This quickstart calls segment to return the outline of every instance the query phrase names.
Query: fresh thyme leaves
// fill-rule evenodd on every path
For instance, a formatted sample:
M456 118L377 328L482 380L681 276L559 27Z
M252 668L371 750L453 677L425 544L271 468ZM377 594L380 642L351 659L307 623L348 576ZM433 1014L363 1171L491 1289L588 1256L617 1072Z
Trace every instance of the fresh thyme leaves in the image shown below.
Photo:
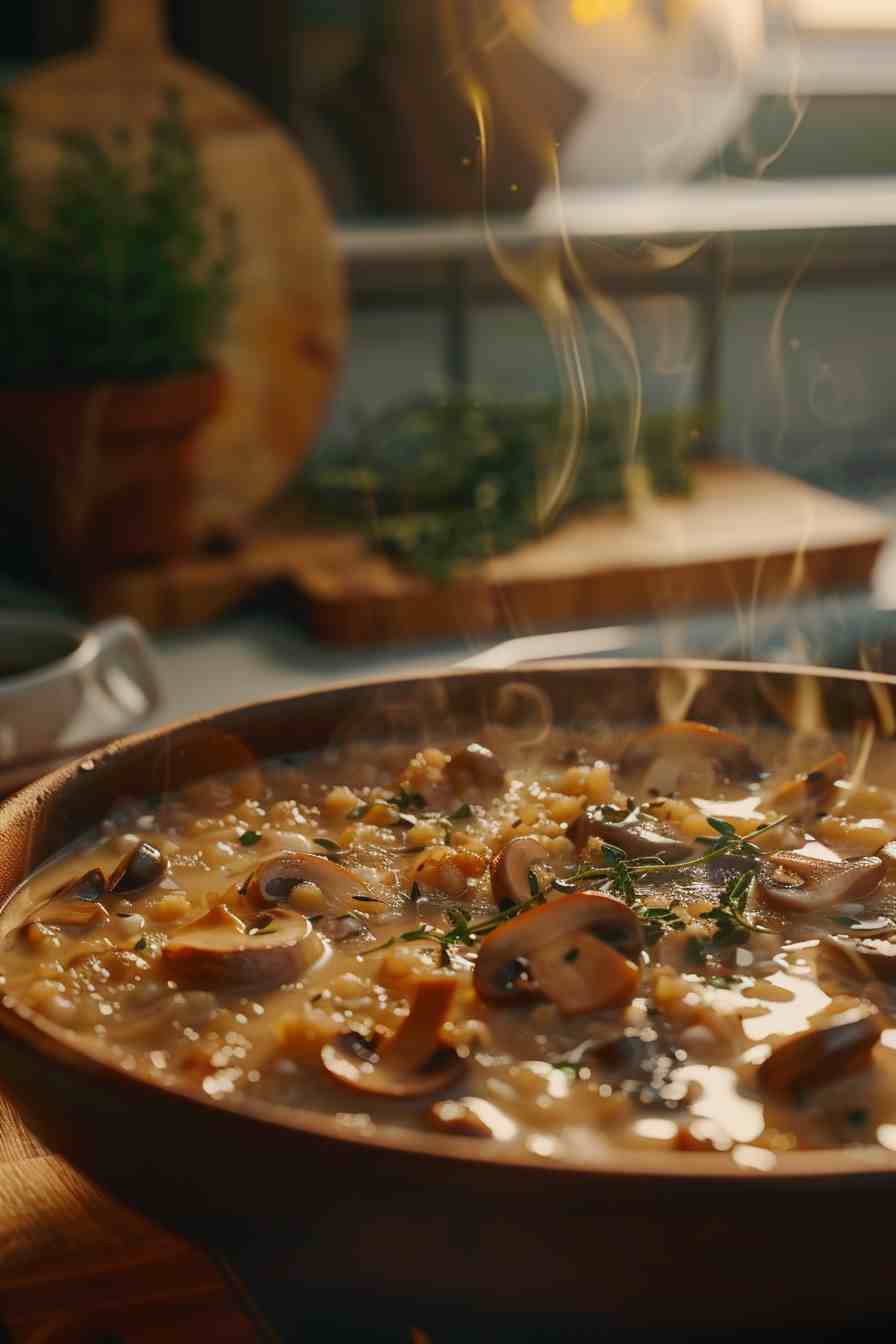
M139 952L141 952L145 950L147 946L147 940L145 936L142 936L135 944L133 950Z
M557 1071L566 1074L573 1080L578 1078L581 1066L571 1061L558 1061L551 1066Z
M553 884L556 889L572 891L584 881L606 878L613 879L617 866L624 865L629 876L633 877L662 868L664 872L685 870L708 862L724 854L730 853L757 860L762 852L752 843L754 839L788 820L785 815L755 829L743 838L732 828L719 835L709 848L701 854L679 860L663 862L654 857L627 859L623 851L614 846L603 844L602 855L610 858L610 864L602 866L580 864L568 878L556 879ZM724 826L729 823L719 822Z
M451 813L446 816L445 820L448 822L453 822L468 818L473 816L473 810L470 804L465 802L460 805Z
M608 878L612 889L619 892L645 924L645 940L651 945L666 931L686 928L684 921L668 908L646 906L638 899L633 880L635 876L656 870L659 865L665 870L690 869L724 853L734 853L757 861L762 851L752 842L755 838L787 820L783 817L755 829L743 838L727 823L720 821L719 837L703 855L661 864L655 858L628 859L623 850L604 844L602 854L613 861L599 868L580 863L569 878L553 880L553 889L572 892L585 881ZM530 868L528 875L530 899L518 905L513 905L478 923L470 923L465 913L455 908L447 913L452 926L447 932L425 924L396 935L385 942L358 954L363 957L384 951L400 942L431 941L439 946L444 959L451 945L462 942L468 945L545 900L536 877ZM768 932L763 926L747 919L745 909L754 874L750 871L734 877L720 898L718 906L703 917L717 926L711 942L719 946L742 941L749 932ZM419 899L417 883L412 887L411 900Z
M347 813L347 820L357 820L363 818L372 807L372 803L368 802L361 802Z
M770 932L765 926L746 918L745 909L754 876L752 872L745 872L733 878L720 897L718 905L702 917L716 925L716 931L711 941L718 945L728 945L743 941L752 932Z
M332 840L326 837L315 837L313 843L329 852L335 852L340 850L341 846Z
M685 923L674 911L665 907L646 907L642 905L636 905L635 910L644 925L645 942L650 946L657 942L664 933L675 930L681 930L685 928Z
M579 948L575 947L571 947L564 955L564 962L573 963L578 959L579 953Z
M260 841L262 837L260 832L246 829L239 837L241 845L245 847L251 847Z
M394 936L385 942L358 954L363 957L384 951L401 942L431 941L439 945L444 953L452 944L460 942L470 944L512 919L537 905L544 903L545 896L539 891L538 895L521 904L511 906L489 918L476 923L469 923L464 912L454 908L447 913L452 926L448 931L442 931L432 926L424 924Z
M407 791L402 787L398 794L389 797L386 801L400 811L421 811L425 806L425 799L420 793Z

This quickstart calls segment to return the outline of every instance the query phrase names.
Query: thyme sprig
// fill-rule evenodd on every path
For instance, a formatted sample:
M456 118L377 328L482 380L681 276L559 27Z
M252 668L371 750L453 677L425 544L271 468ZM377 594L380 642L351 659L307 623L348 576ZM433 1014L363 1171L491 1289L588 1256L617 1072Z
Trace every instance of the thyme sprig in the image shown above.
M444 957L453 945L460 943L469 945L520 914L545 902L545 893L539 889L529 900L500 911L487 919L471 924L464 911L454 906L446 912L452 927L445 932L429 924L423 924L394 936L382 943L359 954L365 956L384 951L400 943L420 941L430 941L439 945Z
M702 917L717 925L711 942L720 946L740 941L748 933L769 931L746 917L746 903L761 851L753 840L789 819L783 816L757 828L743 837L725 819L706 818L718 836L701 855L666 863L658 857L631 859L619 848L604 843L602 852L608 863L599 867L579 864L569 878L553 880L553 888L567 892L576 890L583 882L600 879L608 881L610 890L620 895L644 922L647 943L655 942L666 930L685 928L685 922L669 908L646 905L638 896L634 883L635 876L645 873L687 869L702 865L724 854L740 855L751 860L751 869L736 876L721 895L717 907ZM421 923L358 955L368 956L405 942L430 941L440 946L443 960L447 960L451 948L458 943L468 945L535 906L544 903L546 898L534 872L530 868L528 878L531 896L528 901L504 909L485 920L471 924L461 908L453 907L447 912L452 927L446 931Z
M708 823L717 831L719 837L711 842L703 853L680 860L666 861L657 855L630 860L621 849L604 844L602 853L610 860L607 864L599 866L580 864L568 878L556 878L552 886L561 891L574 891L583 881L609 879L621 890L627 889L627 879L659 870L666 872L681 870L705 864L724 854L734 854L758 861L762 851L753 842L757 837L787 821L788 817L782 816L757 828L743 837L738 834L730 822L717 818L707 818ZM625 868L625 876L619 871Z

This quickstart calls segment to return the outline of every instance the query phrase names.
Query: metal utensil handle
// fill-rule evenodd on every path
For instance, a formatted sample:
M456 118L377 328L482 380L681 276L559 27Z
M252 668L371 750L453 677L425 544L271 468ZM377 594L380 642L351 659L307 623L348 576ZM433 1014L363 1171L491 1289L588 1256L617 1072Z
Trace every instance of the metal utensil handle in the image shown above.
M499 670L512 668L523 663L610 653L630 647L636 636L636 631L628 627L610 626L515 638L504 641L460 662L458 666L465 669Z

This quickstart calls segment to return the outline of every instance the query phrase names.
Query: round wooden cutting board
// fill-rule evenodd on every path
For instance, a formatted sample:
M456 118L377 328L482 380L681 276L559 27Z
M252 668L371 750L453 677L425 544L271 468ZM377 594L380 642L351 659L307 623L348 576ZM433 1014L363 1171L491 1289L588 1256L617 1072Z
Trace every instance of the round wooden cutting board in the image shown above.
M17 160L38 202L57 157L56 139L60 132L75 130L106 136L119 127L129 127L136 144L160 111L165 93L174 87L182 96L184 117L199 149L209 195L215 209L234 211L238 230L237 298L225 340L214 355L227 380L221 407L197 433L198 483L193 511L196 538L235 528L278 490L300 461L320 423L340 367L345 335L343 279L329 215L316 182L295 145L267 116L226 83L173 56L166 44L159 0L102 0L99 31L92 49L36 68L7 89L16 117Z

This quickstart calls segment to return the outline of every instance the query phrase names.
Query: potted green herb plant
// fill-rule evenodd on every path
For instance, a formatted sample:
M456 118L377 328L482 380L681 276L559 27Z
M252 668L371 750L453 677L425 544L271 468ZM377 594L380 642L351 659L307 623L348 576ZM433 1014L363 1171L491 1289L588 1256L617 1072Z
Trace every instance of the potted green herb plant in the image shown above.
M222 400L222 380L212 356L233 300L236 241L233 219L209 208L197 151L184 122L178 93L171 89L145 135L69 133L59 137L57 161L41 194L27 190L16 164L16 122L9 105L0 105L0 295L4 320L0 325L0 414L7 538L30 547L51 571L65 576L73 586L121 563L169 555L189 545L192 467L197 430Z

